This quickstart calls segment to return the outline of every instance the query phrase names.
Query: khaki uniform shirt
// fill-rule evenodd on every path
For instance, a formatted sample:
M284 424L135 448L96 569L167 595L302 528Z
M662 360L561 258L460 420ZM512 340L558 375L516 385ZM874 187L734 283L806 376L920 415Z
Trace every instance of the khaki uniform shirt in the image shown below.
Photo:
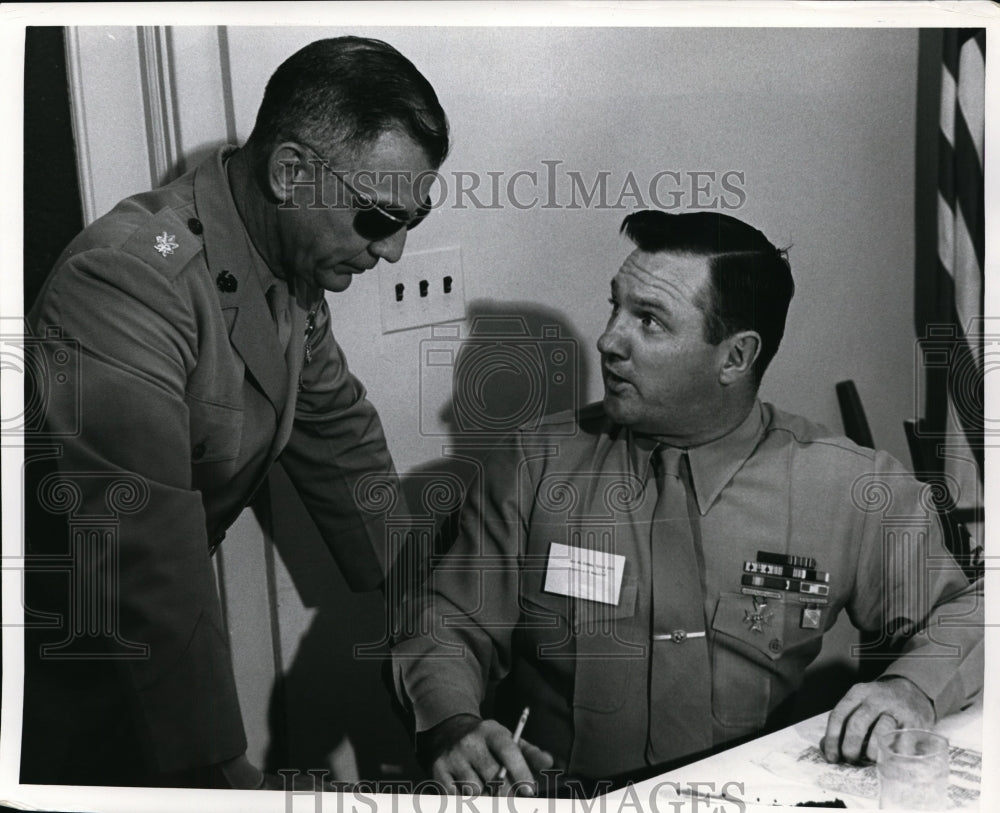
M524 738L550 751L568 772L596 779L645 769L649 724L648 670L651 622L650 525L657 493L649 459L655 444L610 421L598 404L577 415L565 414L546 419L537 431L522 431L491 457L469 490L457 542L437 565L392 653L399 697L413 712L420 732L459 712L478 714L490 685L497 680L497 715L511 727L524 705L532 708ZM843 610L859 628L893 639L931 623L905 643L904 653L885 673L910 678L930 697L939 717L966 706L983 685L982 603L943 546L927 490L887 453L864 449L805 420L757 402L745 421L725 438L688 450L704 561L704 627L709 643L711 674L689 677L711 682L712 739L718 745L763 731L770 717L801 685L805 668L820 651L823 636ZM624 557L623 582L613 605L560 594L544 588L553 544L607 551ZM786 590L755 590L742 584L745 561L756 561L758 550L814 558L817 569L829 573L829 595L817 599ZM764 617L754 624L761 597L767 601ZM683 646L677 646L677 668L684 669Z
M53 608L65 615L59 628L35 630L27 648L32 671L26 705L24 764L40 771L41 781L101 781L101 770L117 770L127 779L224 761L243 752L246 745L210 554L279 457L353 589L373 589L383 577L385 533L381 517L360 504L354 491L365 477L394 477L380 421L332 334L330 313L322 291L299 287L274 316L265 296L267 287L278 282L252 245L231 197L221 151L195 170L160 189L127 199L82 232L63 253L28 319L48 362L46 421L33 441L53 441L57 451L35 466L37 491L28 497L43 507L29 533L29 569L80 544L71 566L82 584L91 578L92 599L112 608L97 637L80 634L81 613L67 606L68 574L39 571L29 579L28 600L37 611ZM105 548L86 545L85 527L110 523ZM61 639L98 654L76 659L59 657ZM276 317L286 321L287 348L279 344ZM72 501L59 504L58 493L74 494ZM37 658L42 643L57 647ZM48 527L57 518L70 526Z

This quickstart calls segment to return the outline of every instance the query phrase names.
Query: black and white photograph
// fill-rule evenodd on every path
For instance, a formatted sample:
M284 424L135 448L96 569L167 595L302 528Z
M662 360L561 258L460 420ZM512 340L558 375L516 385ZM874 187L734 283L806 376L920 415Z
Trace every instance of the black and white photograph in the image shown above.
M1000 317L995 294L1000 188L986 145L996 142L998 5L987 2L474 3L446 2L7 4L0 10L5 103L2 236L3 682L0 712L0 809L84 812L209 810L602 813L811 807L985 812L1000 796L999 696L987 686L998 618L985 472L995 458Z

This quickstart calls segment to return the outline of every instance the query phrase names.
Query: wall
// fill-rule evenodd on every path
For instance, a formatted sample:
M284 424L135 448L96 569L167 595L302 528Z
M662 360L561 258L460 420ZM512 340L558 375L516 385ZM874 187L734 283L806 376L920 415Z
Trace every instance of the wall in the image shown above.
M175 169L220 142L247 137L267 78L280 61L310 40L349 32L386 39L411 58L433 83L453 125L454 148L444 174L537 171L546 192L544 161L558 162L557 198L570 196L565 171L578 171L589 185L606 171L612 204L632 171L642 191L658 171L741 172L741 195L725 195L733 210L789 249L797 286L783 346L765 380L762 396L787 409L840 428L833 384L848 377L856 380L877 442L907 461L901 421L913 413L913 204L917 34L916 30L835 30L423 28L232 28L178 28L162 39L175 91L163 101L169 137L137 145L136 58L105 45L136 35L134 29L85 30L83 54L118 79L83 81L93 125L88 142L103 151L88 164L92 198L105 208L121 196L148 186L171 155ZM379 661L351 658L350 641L380 639L377 599L344 596L338 577L285 481L276 478L271 505L227 541L223 575L234 587L226 593L254 758L280 760L282 751L307 765L327 761L344 777L410 771L402 728L386 709L379 685ZM642 204L627 198L623 208L441 208L409 236L408 251L461 246L470 313L524 317L533 332L556 324L560 341L572 341L580 361L579 389L557 392L558 399L592 400L601 395L594 342L607 316L607 283L629 249L616 235L622 215ZM428 346L457 342L426 329L380 334L377 274L370 273L330 300L339 340L380 411L401 473L414 476L442 457L451 439L448 412L450 380L422 364ZM130 172L112 171L115 146L128 150ZM129 116L100 115L119 106L123 94L135 109ZM284 675L279 692L271 692L270 669ZM680 204L697 203L689 186Z
M736 212L779 242L788 243L798 290L789 321L786 342L765 382L763 397L836 427L840 423L832 384L853 377L867 406L875 439L906 461L901 421L912 394L912 214L917 32L910 30L858 30L442 29L351 29L392 42L429 77L450 117L456 145L444 172L545 171L542 160L559 160L591 181L601 169L612 172L609 188L618 191L630 169L645 187L657 170L745 171L747 204ZM445 209L437 212L408 238L411 251L461 244L468 300L540 302L558 308L569 328L581 337L590 399L601 393L593 344L607 316L605 290L628 248L616 239L617 228L631 201L624 208L601 211ZM376 277L370 274L332 301L342 342L381 410L400 466L406 469L440 452L435 440L420 436L413 403L397 394L417 391L421 369L418 347L430 330L380 335ZM247 136L268 74L282 58L313 39L347 32L336 29L253 30L229 29L237 134Z

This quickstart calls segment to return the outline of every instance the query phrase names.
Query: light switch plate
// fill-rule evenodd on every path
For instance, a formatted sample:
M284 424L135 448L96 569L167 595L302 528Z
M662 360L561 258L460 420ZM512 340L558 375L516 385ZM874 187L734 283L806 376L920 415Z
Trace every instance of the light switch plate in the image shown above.
M460 246L406 253L399 261L379 271L380 308L383 334L431 325L465 320L466 314L463 273Z

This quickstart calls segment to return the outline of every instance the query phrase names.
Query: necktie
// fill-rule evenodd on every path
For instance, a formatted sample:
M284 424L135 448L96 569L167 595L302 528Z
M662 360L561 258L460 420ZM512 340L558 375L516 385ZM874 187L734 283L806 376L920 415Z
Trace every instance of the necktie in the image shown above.
M283 355L286 352L291 334L291 314L289 308L290 299L288 285L284 280L276 279L274 283L268 288L265 295L273 318L276 324L278 341Z
M655 451L658 494L651 529L652 592L650 673L649 678L649 732L646 758L653 764L672 760L710 748L712 744L711 677L704 609L704 596L698 542L693 525L698 515L690 485L690 470L686 453L678 449L662 446Z

